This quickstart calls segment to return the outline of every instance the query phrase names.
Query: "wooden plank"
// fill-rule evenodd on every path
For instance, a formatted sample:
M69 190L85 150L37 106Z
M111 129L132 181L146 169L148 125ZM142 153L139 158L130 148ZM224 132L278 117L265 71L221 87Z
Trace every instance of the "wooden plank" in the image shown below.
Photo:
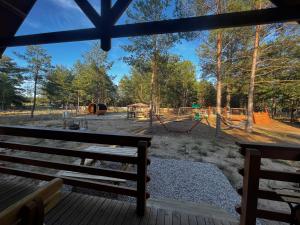
M111 209L111 213L107 215L108 216L104 219L104 223L100 223L104 225L109 225L113 224L116 219L118 216L121 210L124 203L120 201L115 201L115 205L114 203L113 209Z
M10 198L5 201L1 202L0 203L0 211L1 211L7 208L11 205L16 203L18 201L30 194L34 192L33 188L32 187L28 187L24 189L22 189L22 191L12 195Z
M112 202L112 200L110 199L106 199L104 203L103 205L102 203L102 206L98 208L97 213L96 211L95 215L89 223L89 225L94 225L98 224L99 218L100 220L102 216L103 216L106 211L108 211L111 206Z
M104 154L119 155L130 156L137 157L137 149L135 148L131 148L117 147L113 147L95 146L90 146L84 149L86 151L93 152L104 153Z
M283 145L273 144L263 143L265 144L257 143L241 143L237 142L237 143L241 148L240 153L241 151L241 154L245 155L246 148L250 148L260 150L262 159L263 158L278 159L300 161L300 146L294 145Z
M157 208L158 213L157 214L157 225L164 225L164 219L165 213L164 209L159 208L158 210Z
M145 215L141 218L140 225L148 225L150 216L151 216L151 209L152 211L151 207L147 207L146 210Z
M181 225L189 225L188 216L187 214L183 213L181 215Z
M118 217L122 216L121 215L122 210L124 206L127 203L125 202L117 201L117 203L113 212L109 218L108 219L106 223L108 225L116 224L114 223L117 221Z
M68 131L60 129L52 129L23 126L0 126L0 135L7 135L27 137L42 138L46 139L59 140L79 142L103 144L114 145L128 146L137 147L139 141L143 141L147 142L148 146L150 146L151 137L145 136L135 136L125 135L107 134L99 133L83 131L74 131L68 130Z
M101 217L96 216L98 217L97 224L102 225L102 224L105 225L110 216L114 211L117 204L117 201L115 200L111 200L110 204L109 204L105 210L103 210L103 213Z
M103 183L84 180L83 180L72 178L61 177L53 175L42 173L37 173L28 171L5 167L0 167L0 173L13 174L13 175L22 176L24 177L36 179L49 181L56 178L60 178L63 180L64 184L81 187L86 188L94 189L95 190L124 195L135 197L137 196L137 192L135 189L126 187L122 187Z
M126 180L124 179L113 178L104 176L90 175L82 173L66 171L59 173L59 176L66 177L70 177L77 178L85 180L103 181L116 182L120 183L121 182L126 182Z
M160 21L148 22L135 24L117 25L113 26L110 30L110 34L112 38L129 37L136 36L183 32L197 31L224 28L238 27L256 25L274 23L295 21L299 21L299 6L295 7L271 8L256 10L219 14L188 18L175 19ZM64 42L88 40L94 40L102 38L105 34L105 31L97 28L91 28L89 29L55 32L40 34L25 35L8 38L2 38L0 41L0 48L4 47L8 47L28 45L35 45Z
M206 225L205 220L202 216L196 216L197 222L198 225Z
M129 208L130 204L128 203L124 203L118 216L112 225L118 225L122 224L125 218Z
M124 221L125 222L121 224L124 225L138 225L140 223L141 219L141 217L136 214L135 206L132 204L130 204L127 215Z
M46 218L46 223L50 225L52 224L55 225L56 223L63 214L68 211L68 209L72 207L72 206L76 201L78 197L79 199L79 195L77 194L71 193L73 194L69 194L65 199L65 201L60 202L57 207L50 211Z
M137 183L137 203L136 207L137 213L139 216L143 216L145 212L146 208L146 200L147 198L146 193L147 173L147 143L141 140L138 144L138 154L137 173L138 178Z
M122 15L124 12L128 7L132 1L133 0L117 0L113 6L110 11L110 15L112 23L113 24L115 24Z
M79 224L82 219L84 219L85 215L95 206L92 204L91 204L95 198L96 197L91 197L87 195L84 195L83 200L81 205L80 210L76 211L76 213L74 209L72 216L71 215L69 219L65 221L64 220L64 225L68 225ZM91 206L93 207L90 207Z
M259 186L259 178L260 172L261 156L260 151L257 150L247 149L244 163L245 173L243 180L243 190L244 190L242 198L242 211L240 221L240 225L255 225L256 223L256 217L257 201L258 203L257 197L257 193Z
M300 177L300 173L296 172L286 172L267 170L260 170L260 176L258 176L262 179L274 180L281 181L290 182L299 183ZM243 177L245 172L245 170L244 169L240 169L239 172Z
M271 220L283 222L290 223L292 223L292 219L290 214L273 210L273 211L264 210L260 209L258 209L256 213L256 216L259 218Z
M86 0L75 0L76 3L80 8L93 24L95 27L99 27L102 18L100 16L96 11L92 5Z
M90 222L94 217L97 211L98 210L100 209L106 200L107 199L97 197L95 199L96 201L93 205L92 203L93 208L92 206L90 210L89 208L89 213L84 215L84 217L81 221L80 220L78 224L81 225L90 225Z
M49 198L55 193L61 189L62 185L62 180L58 179L55 179L46 185L30 195L29 195L1 212L0 213L1 225L9 225L14 224L18 221L20 220L19 215L20 215L20 211L24 205L33 200L33 199L40 198L43 202Z
M291 203L300 204L300 194L296 192L292 191L279 191L281 190L272 191L263 189L259 189L257 193L258 198L263 199L271 200L274 201L289 202ZM238 191L239 194L242 195L243 191L241 187Z
M172 225L180 225L181 217L180 213L176 211L173 211L172 214Z
M83 195L79 195L77 199L67 211L66 210L64 214L62 214L58 221L55 222L55 224L60 225L64 225L70 222L70 220L74 217L81 211L85 196Z
M115 155L107 154L93 152L74 150L59 148L48 147L33 145L16 143L12 142L6 142L0 141L0 147L5 148L24 151L50 154L68 156L83 158L86 158L98 160L110 161L126 163L135 164L137 163L137 159L136 157L126 156L119 156Z
M148 225L156 225L157 218L158 212L157 208L151 207L150 217L149 218Z
M17 163L36 166L47 168L50 168L59 170L63 170L72 171L90 174L94 175L101 176L116 178L121 178L117 180L120 182L124 182L125 180L123 179L136 181L137 179L137 174L129 172L125 172L117 170L107 169L103 169L87 166L76 165L72 164L60 163L47 160L35 159L26 157L14 156L4 155L0 155L0 160L4 161ZM65 173L60 175L67 176L72 176L67 174L68 172ZM75 172L73 177L77 177Z
M197 225L197 221L196 216L192 215L188 215L189 225Z

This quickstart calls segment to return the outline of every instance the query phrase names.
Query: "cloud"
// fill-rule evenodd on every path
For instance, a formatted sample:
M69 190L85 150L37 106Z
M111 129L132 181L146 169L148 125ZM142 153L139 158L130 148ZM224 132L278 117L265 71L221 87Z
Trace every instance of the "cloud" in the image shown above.
M66 9L79 10L80 10L78 6L76 4L74 0L51 0L52 2L58 6Z
M34 29L39 29L41 26L41 24L35 21L29 20L25 20L24 24Z

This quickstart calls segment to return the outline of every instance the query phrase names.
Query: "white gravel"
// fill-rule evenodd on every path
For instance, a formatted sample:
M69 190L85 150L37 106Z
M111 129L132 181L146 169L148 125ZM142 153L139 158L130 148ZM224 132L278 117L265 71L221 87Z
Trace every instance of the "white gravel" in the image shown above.
M162 159L151 157L151 164L147 173L151 176L151 180L148 185L148 190L152 198L159 199L172 199L188 201L199 203L205 202L222 208L232 215L236 217L235 206L240 203L240 197L220 169L214 165L209 163L169 159Z

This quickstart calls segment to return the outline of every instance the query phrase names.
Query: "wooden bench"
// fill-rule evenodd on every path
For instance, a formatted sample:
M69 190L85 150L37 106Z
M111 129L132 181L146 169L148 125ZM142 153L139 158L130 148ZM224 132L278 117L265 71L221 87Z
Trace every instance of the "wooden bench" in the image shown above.
M46 185L35 192L27 196L21 200L12 205L0 213L0 224L3 225L19 225L17 224L24 225L43 225L44 221L44 217L47 212L51 209L59 202L61 193L60 192L61 187L62 189L63 181L60 179L54 179Z
M137 149L137 156L119 155L108 153L101 153L93 151L83 151L34 145L24 144L4 141L0 141L0 148L5 148L29 152L42 153L66 156L98 160L124 163L129 164L133 164L137 166L137 172L132 172L117 170L98 168L82 165L76 165L26 157L4 155L0 155L0 161L4 161L9 162L40 167L76 172L91 175L101 176L134 181L137 183L136 188L110 184L101 182L78 178L34 172L27 170L16 169L12 167L4 166L0 166L0 173L3 173L43 180L51 180L55 178L63 178L64 184L107 192L134 197L137 199L137 211L138 215L144 215L146 204L146 199L150 197L146 190L146 184L150 179L147 175L147 165L151 162L147 157L147 150L151 143L151 138L146 136L132 136L108 134L104 134L82 131L69 131L57 129L51 129L27 127L15 126L0 126L0 135L6 135L47 139L100 144L133 147Z
M256 218L260 218L293 224L300 225L300 196L299 189L293 189L279 190L274 188L274 190L267 190L259 188L259 183L260 179L274 180L277 181L299 183L300 181L300 172L286 172L261 169L261 158L277 159L295 161L300 161L300 146L280 146L272 144L242 143L237 143L241 148L241 154L245 156L244 168L239 170L239 172L243 177L243 188L239 189L238 192L242 197L241 207L236 208L237 212L241 214L240 225L256 225ZM290 212L284 212L267 209L257 209L258 199L262 199L287 203L290 207Z

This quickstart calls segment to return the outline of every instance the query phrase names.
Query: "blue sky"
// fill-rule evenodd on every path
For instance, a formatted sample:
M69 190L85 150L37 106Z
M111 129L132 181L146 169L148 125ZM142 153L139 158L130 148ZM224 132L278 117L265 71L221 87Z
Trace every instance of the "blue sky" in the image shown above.
M38 33L77 29L94 27L90 22L77 6L73 0L38 0L28 16L18 31L17 35L31 34ZM52 57L52 61L54 65L63 65L70 68L77 60L81 59L81 56L91 47L92 41L85 41L81 42L61 43L60 44L42 45ZM110 75L116 76L115 83L117 84L120 79L125 75L130 73L130 67L120 59L129 53L124 52L120 46L129 43L128 38L112 39L112 48L109 53L109 59L115 62L112 68L109 72ZM192 61L197 68L198 74L200 70L198 65L199 63L195 50L200 44L200 40L195 40L190 42L183 41L181 44L176 44L170 51L170 52L181 56L182 59ZM4 54L16 60L21 65L25 64L13 54L15 52L23 52L25 48L23 47L16 47L12 48L8 48ZM91 4L99 11L99 0L90 0ZM125 22L126 16L125 13L117 24L121 24Z

